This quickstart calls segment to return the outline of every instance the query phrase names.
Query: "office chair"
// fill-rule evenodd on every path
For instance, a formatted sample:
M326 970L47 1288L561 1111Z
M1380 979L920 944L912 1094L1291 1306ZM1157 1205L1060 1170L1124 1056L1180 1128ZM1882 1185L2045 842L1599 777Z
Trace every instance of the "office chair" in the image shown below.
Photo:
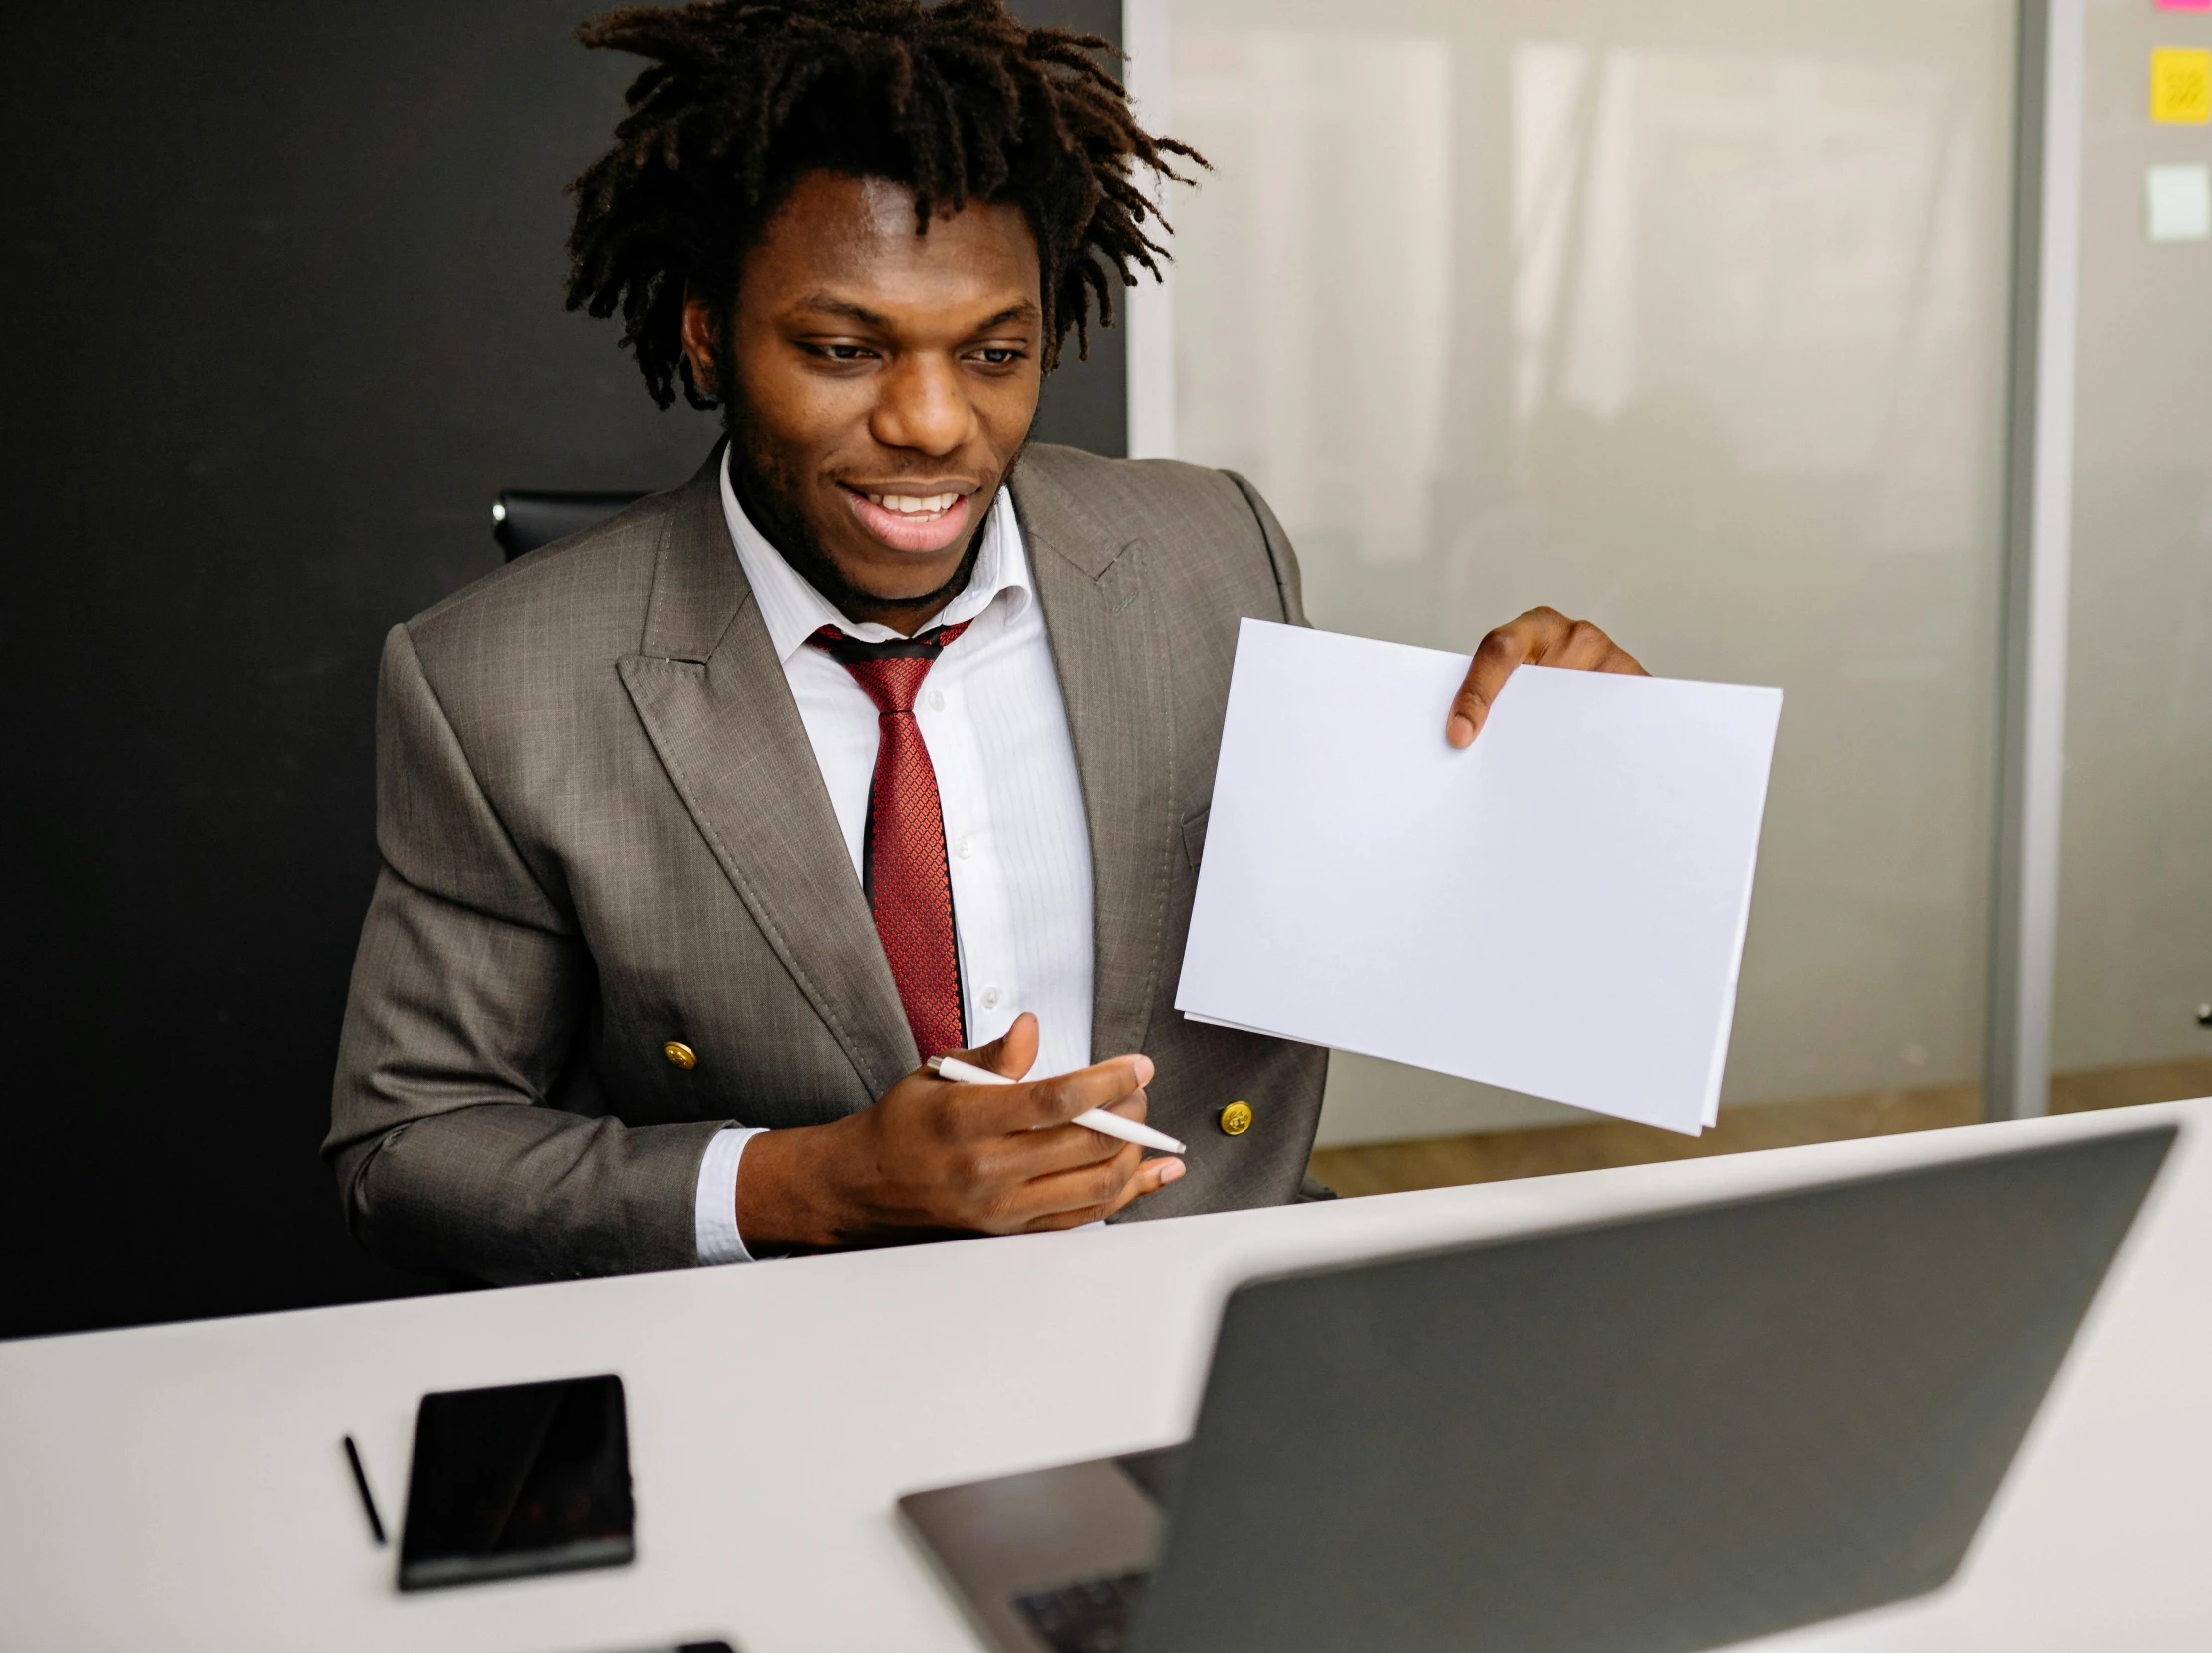
M509 561L607 519L645 495L633 492L568 492L503 490L492 507L493 534Z

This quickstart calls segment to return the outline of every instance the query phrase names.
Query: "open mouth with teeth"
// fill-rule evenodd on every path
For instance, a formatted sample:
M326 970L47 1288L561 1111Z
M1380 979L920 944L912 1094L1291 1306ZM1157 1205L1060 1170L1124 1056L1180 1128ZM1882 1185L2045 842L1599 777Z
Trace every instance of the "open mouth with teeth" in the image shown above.
M897 550L924 553L946 550L962 536L970 522L973 494L950 489L924 493L863 489L847 484L841 487L863 528L878 542Z
M963 496L949 492L918 497L896 494L868 494L870 501L882 508L916 519L926 519L943 513Z

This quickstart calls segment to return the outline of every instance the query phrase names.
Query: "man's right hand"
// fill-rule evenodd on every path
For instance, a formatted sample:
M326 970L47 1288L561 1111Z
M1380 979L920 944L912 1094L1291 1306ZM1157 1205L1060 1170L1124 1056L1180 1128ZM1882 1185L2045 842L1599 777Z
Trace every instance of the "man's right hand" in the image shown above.
M735 1215L743 1243L753 1252L1070 1228L1104 1218L1183 1175L1180 1158L1143 1159L1140 1148L1067 1122L1089 1108L1103 1108L1142 1122L1153 1063L1138 1053L1049 1079L1001 1086L960 1084L919 1069L898 1081L874 1106L833 1124L769 1131L747 1143L739 1173ZM1036 1060L1037 1020L1025 1011L1001 1039L964 1058L1019 1080Z

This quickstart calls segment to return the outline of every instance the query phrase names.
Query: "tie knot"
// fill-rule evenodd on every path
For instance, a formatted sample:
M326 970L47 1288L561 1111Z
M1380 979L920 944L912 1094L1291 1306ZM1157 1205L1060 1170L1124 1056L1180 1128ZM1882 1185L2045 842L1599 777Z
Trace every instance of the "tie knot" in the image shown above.
M824 626L810 637L809 644L822 649L846 667L884 715L910 714L921 686L939 655L968 628L968 621L930 629L911 638L872 643L849 637L834 626Z

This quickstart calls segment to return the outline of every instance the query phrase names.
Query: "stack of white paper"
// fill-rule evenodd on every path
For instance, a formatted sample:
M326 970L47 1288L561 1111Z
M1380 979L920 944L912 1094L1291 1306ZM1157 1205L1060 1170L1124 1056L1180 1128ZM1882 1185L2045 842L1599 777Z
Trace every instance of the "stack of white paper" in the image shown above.
M1780 689L1523 667L1513 674L1473 747L1452 751L1442 731L1469 657L1248 620L1243 623L1177 1008L1196 1019L1370 1054L1691 1134L1716 1120L1781 693Z

